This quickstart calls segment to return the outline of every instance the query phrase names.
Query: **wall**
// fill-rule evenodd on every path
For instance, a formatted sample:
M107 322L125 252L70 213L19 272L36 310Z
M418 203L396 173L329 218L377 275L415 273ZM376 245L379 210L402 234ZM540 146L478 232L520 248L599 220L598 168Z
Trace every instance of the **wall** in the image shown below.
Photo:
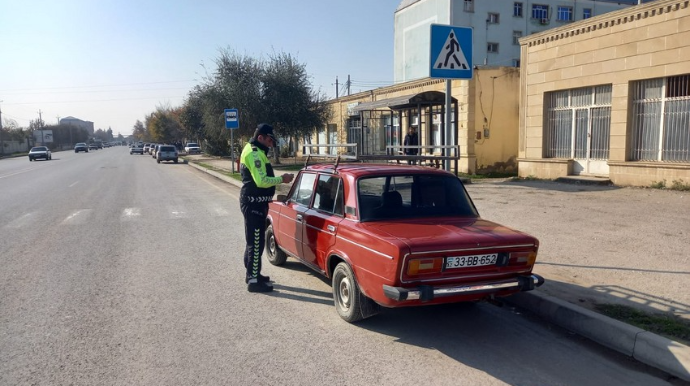
M612 94L609 168L610 178L614 183L624 185L649 185L663 176L667 179L687 177L689 165L670 165L662 162L643 165L626 161L627 147L629 88L632 81L679 75L690 73L688 62L690 55L690 0L659 0L652 2L583 21L521 39L522 57L520 102L519 175L525 177L536 170L531 165L542 157L543 149L544 94L552 91L607 84L612 84ZM557 164L544 163L542 173L534 176L546 178L554 174L547 170Z

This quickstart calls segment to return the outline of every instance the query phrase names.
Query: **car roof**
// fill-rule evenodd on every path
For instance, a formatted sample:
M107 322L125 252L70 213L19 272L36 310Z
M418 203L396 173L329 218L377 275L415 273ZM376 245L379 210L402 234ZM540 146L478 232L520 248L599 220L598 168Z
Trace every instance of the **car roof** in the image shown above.
M449 175L453 176L453 174L445 170L421 166L414 166L399 164L373 163L341 163L337 165L337 173L342 174L348 174L358 178L363 176L386 175L432 174L441 175ZM336 165L332 163L321 163L307 166L304 170L320 172L333 172Z

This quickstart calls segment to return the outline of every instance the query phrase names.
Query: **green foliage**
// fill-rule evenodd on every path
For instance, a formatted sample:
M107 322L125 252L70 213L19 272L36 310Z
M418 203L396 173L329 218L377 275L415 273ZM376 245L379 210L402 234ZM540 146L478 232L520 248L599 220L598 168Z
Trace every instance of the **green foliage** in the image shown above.
M596 306L597 310L605 315L651 332L666 336L673 339L686 343L690 342L690 322L682 319L672 314L652 314L643 312L637 309L621 305L611 304L601 304Z
M669 188L673 190L684 191L690 191L690 183L686 183L681 179L677 180L673 180L672 184L673 185Z
M172 143L181 137L182 128L174 112L171 108L158 107L156 111L150 114L146 118L145 123L149 139L154 142L159 143Z
M658 189L662 189L666 188L666 180L664 180L657 182L658 181L654 181L650 186L651 188Z

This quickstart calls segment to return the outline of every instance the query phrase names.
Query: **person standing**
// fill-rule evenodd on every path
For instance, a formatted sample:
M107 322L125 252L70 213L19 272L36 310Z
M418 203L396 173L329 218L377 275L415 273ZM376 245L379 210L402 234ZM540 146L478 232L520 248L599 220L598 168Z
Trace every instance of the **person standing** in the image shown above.
M273 287L268 276L261 275L261 257L263 253L265 240L266 221L269 203L272 199L275 192L275 186L284 183L290 183L295 176L290 173L286 173L279 177L275 177L273 169L266 155L270 147L275 147L276 141L272 126L264 123L258 125L249 143L243 148L240 159L240 172L243 184L240 194L240 208L244 217L246 245L244 255L244 262L246 270L246 280L248 292L271 292Z
M408 134L405 136L403 146L419 146L418 140L418 136L415 130L415 126L410 126L408 130ZM404 148L404 153L407 155L418 155L418 148ZM417 161L413 160L408 160L408 165L415 165Z

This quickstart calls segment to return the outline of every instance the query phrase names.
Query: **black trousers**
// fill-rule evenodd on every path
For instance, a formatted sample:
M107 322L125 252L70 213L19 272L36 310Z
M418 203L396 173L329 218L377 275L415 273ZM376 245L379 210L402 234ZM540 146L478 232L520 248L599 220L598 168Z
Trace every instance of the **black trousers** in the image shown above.
M246 277L248 280L257 279L261 271L261 258L264 250L265 242L266 219L268 211L268 203L240 203L241 211L244 217L245 225L245 232L246 246L244 254L244 263L246 270Z

